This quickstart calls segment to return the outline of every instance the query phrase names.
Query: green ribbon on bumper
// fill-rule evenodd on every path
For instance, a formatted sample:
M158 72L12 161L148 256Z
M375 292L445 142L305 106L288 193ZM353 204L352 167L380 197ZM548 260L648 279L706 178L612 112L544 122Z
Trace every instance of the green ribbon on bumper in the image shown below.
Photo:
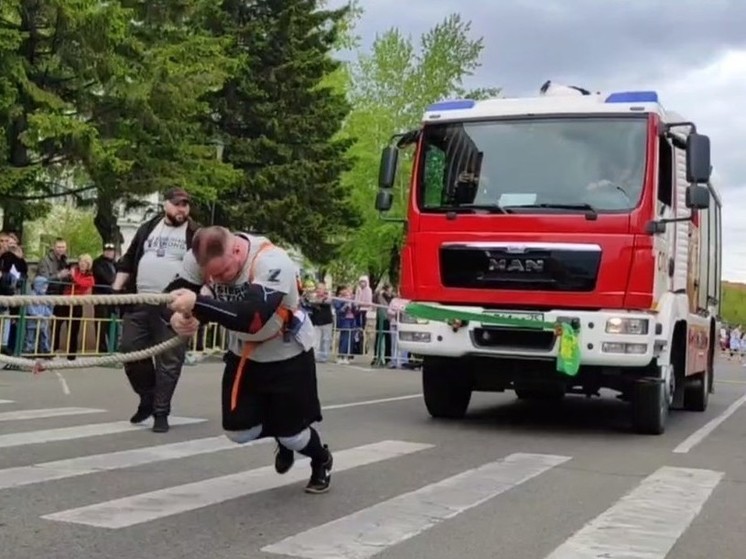
M556 366L558 371L570 376L575 376L579 370L580 364L580 344L577 332L572 325L565 322L560 322L559 327L561 330L559 336L559 347Z
M560 342L557 360L557 371L570 376L576 376L580 366L580 343L577 330L570 324L564 321L552 322L510 317L503 317L487 313L472 312L414 303L409 303L404 307L403 313L418 319L450 323L454 321L471 321L498 326L508 326L548 331L554 331L559 338Z

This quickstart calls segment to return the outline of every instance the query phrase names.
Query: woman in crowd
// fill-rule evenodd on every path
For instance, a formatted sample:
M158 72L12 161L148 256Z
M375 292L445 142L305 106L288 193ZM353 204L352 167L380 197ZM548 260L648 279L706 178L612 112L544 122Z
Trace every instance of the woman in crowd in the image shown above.
M64 294L67 296L78 296L91 294L95 283L95 279L92 270L93 259L89 254L83 254L79 257L77 265L73 266L71 270L70 283L65 287ZM68 359L74 360L78 347L80 328L83 315L83 306L80 305L70 306L70 320L66 321L68 328L68 348L67 346Z

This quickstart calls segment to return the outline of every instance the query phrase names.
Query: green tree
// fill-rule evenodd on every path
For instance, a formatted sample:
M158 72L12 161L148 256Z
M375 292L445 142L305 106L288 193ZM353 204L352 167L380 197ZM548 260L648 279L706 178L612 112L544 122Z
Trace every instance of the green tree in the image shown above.
M722 300L721 307L722 319L726 322L732 325L746 325L746 284L731 282L722 282Z
M208 94L220 89L237 66L227 52L231 39L213 35L205 26L214 2L205 0L120 0L132 16L127 27L126 40L116 46L118 64L90 109L91 118L101 138L99 149L91 153L86 163L90 175L97 188L96 226L101 236L116 239L115 202L175 186L186 188L203 204L216 200L219 193L235 183L241 175L217 157L213 130L209 122L210 108Z
M27 223L24 238L24 257L30 261L39 261L52 246L56 238L62 238L66 240L68 245L68 254L72 260L76 260L82 254L89 253L94 259L102 252L102 244L94 223L94 213L89 210L79 209L64 205L54 205L48 214L42 218Z
M49 205L32 205L24 198L70 188L69 184L60 182L59 177L69 177L87 156L98 149L99 143L96 130L81 109L96 95L112 70L112 53L115 46L125 41L129 13L117 2L101 2L97 0L3 0L0 4L0 125L0 193L3 197L4 228L22 232L24 220L48 209Z
M462 20L459 15L450 15L419 38L419 49L412 40L394 27L377 37L369 53L359 53L347 74L349 94L353 109L345 124L345 132L357 140L351 152L356 165L344 176L343 182L352 192L354 203L365 219L357 233L345 242L341 251L340 261L368 274L374 284L386 273L396 282L398 271L399 249L402 236L402 225L381 221L373 206L376 192L381 149L388 144L392 135L417 126L426 107L433 102L446 98L466 96L473 98L484 98L498 95L500 90L492 88L467 91L462 82L480 66L479 58L483 49L483 39L470 37L471 24ZM391 215L403 218L408 194L409 173L411 169L411 153L403 152L400 161L397 189L398 197Z
M323 263L332 257L339 239L360 223L348 189L340 181L340 175L351 167L346 153L352 141L338 137L340 128L349 111L349 103L332 78L341 66L330 54L346 24L349 7L334 10L320 9L317 0L258 0L254 2L226 1L214 7L209 26L215 35L233 37L231 56L241 64L236 73L213 99L213 108L225 147L224 160L243 173L240 184L223 195L216 212L218 221L239 228L269 234L276 240L296 247L317 263Z
M205 94L220 89L235 67L225 50L230 40L214 36L204 29L204 18L213 3L207 0L120 0L114 3L97 0L8 0L0 3L0 123L3 133L0 142L0 194L4 194L5 228L21 231L24 220L41 216L55 200L38 201L51 192L94 188L97 195L86 199L96 205L95 223L101 237L116 239L115 202L178 185L193 191L198 199L210 200L241 175L217 159L208 118L210 107Z

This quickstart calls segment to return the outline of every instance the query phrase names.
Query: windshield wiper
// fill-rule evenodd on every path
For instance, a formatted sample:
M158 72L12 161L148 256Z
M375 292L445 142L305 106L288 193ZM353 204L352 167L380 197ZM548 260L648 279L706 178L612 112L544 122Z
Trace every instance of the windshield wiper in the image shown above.
M449 212L460 212L464 210L471 212L475 210L483 210L492 213L499 213L503 214L507 213L511 213L511 211L506 209L498 204L460 204L453 206L445 206L440 208Z
M591 205L587 203L562 204L558 203L540 203L542 204L521 205L515 207L526 208L542 208L580 210L587 210L586 219L593 220L597 219L597 210Z

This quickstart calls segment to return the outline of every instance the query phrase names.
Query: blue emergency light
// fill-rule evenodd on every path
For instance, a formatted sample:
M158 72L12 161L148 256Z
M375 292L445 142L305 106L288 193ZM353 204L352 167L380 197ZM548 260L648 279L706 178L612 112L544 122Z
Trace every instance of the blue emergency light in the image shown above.
M457 99L455 100L447 100L434 103L427 107L427 111L439 111L460 110L474 108L476 101L469 99Z
M659 103L658 93L654 91L628 91L626 92L618 92L610 94L605 100L606 103Z

